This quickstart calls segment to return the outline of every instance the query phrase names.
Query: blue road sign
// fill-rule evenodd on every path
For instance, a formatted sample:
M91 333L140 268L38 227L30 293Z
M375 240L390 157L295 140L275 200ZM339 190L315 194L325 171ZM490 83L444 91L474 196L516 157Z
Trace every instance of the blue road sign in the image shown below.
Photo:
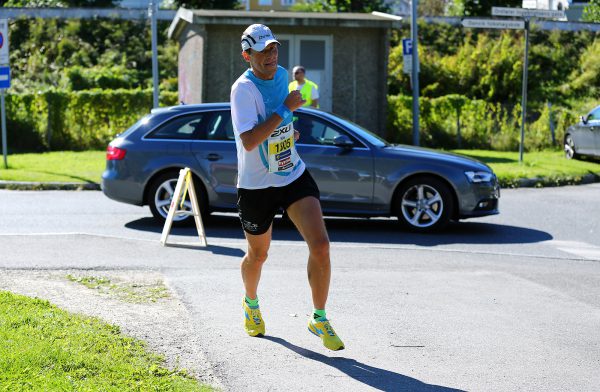
M406 39L402 39L403 55L403 56L412 55L412 39L404 38Z
M0 88L5 89L9 88L10 86L10 67L6 66L0 66Z

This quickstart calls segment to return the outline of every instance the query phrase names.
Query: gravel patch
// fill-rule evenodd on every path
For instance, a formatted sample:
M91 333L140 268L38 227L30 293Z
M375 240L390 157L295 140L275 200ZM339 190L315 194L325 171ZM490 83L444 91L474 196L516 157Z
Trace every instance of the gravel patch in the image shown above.
M63 309L76 313L97 317L111 324L118 325L124 334L145 341L149 349L165 356L167 367L185 369L200 381L222 390L224 386L215 375L211 365L202 351L200 337L195 334L193 324L188 311L161 273L153 271L104 270L100 271L64 270L0 270L0 290L5 290L31 297L37 297L47 300ZM126 282L132 285L141 287L162 285L166 287L168 295L151 301L142 302L136 301L128 301L116 292L94 289L67 278L68 274L72 277L84 277L89 276L102 277L122 284Z

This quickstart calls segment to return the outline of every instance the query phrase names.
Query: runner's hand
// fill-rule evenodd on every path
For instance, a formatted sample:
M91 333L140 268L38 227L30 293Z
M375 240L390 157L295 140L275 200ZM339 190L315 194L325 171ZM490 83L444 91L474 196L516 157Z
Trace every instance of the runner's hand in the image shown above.
M284 102L284 103L288 108L292 112L299 108L303 106L303 105L306 101L302 99L302 97L299 91L297 90L293 90L295 91L290 92L286 98Z
M300 135L299 131L298 130L294 130L294 141L297 141L299 139Z

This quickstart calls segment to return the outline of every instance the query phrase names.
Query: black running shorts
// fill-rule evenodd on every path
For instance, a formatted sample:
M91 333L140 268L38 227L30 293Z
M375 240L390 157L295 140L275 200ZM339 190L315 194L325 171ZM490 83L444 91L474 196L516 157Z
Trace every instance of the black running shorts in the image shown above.
M291 183L282 187L272 187L261 189L248 189L238 188L238 210L243 230L250 234L257 235L263 234L268 231L275 216L281 209L285 210L293 203L305 197L312 196L318 199L320 198L319 188L307 169L301 176Z

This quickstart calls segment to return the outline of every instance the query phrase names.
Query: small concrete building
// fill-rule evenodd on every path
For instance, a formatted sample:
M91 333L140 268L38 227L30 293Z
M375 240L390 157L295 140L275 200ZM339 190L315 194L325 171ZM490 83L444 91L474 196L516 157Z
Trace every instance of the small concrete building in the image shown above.
M187 104L209 102L229 102L231 84L249 67L241 55L240 38L246 27L254 23L261 23L269 26L282 45L279 51L279 64L288 70L290 82L292 78L291 70L296 65L303 65L306 70L306 77L319 85L321 109L343 116L379 134L385 132L387 109L387 72L390 28L400 28L400 17L386 14L271 12L251 11L189 10L180 8L169 29L169 37L179 42L178 77L180 101Z

